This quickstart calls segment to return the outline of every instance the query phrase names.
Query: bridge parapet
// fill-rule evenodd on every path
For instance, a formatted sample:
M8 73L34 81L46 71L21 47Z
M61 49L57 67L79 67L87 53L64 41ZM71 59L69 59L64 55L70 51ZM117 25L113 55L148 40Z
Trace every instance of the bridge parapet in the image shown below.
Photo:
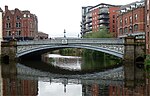
M110 44L108 45L113 44L117 45L118 43L118 45L121 44L121 45L124 44L124 39L110 38L63 38L59 39L55 38L57 39L49 39L51 40L47 39L45 40L41 40L27 41L23 41L17 42L17 45L20 45L18 46L23 45L36 45L37 44L38 45L43 44L41 45L50 44L63 44L64 39L67 43L71 44L69 43L74 44L72 43L79 44L87 44L85 43L90 44Z

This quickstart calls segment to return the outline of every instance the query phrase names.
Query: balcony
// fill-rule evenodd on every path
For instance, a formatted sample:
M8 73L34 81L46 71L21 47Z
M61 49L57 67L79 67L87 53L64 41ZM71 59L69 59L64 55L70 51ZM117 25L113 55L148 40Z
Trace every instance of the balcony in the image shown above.
M90 19L86 21L86 24L88 24L92 22L92 20Z
M100 15L98 19L100 20L105 19L109 19L109 16L107 15Z
M99 15L105 14L109 14L109 12L107 11L101 11L100 10Z
M107 20L108 21L102 20L100 20L99 24L109 24L109 21Z
M87 25L89 26L87 27L92 27L92 23L91 23Z

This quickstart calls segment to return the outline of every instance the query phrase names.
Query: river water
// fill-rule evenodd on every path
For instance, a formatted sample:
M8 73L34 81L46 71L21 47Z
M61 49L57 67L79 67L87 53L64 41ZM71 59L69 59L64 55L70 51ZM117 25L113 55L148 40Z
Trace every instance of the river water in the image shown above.
M147 96L149 95L144 95L145 93L145 86L139 86L132 88L128 88L124 86L123 67L119 67L111 69L104 70L98 69L102 66L100 62L95 62L95 63L91 60L89 60L89 64L86 63L81 57L71 56L64 56L57 54L51 54L47 56L49 57L43 58L45 62L35 61L26 61L15 64L18 66L16 66L13 71L12 65L14 64L2 64L1 67L1 71L2 75L0 79L0 96ZM15 74L11 73L15 70L17 70L17 74Z

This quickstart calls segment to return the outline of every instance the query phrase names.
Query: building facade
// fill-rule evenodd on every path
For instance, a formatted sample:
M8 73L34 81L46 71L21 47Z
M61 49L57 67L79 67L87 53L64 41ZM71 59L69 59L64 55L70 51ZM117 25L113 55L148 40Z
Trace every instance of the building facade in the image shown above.
M150 0L145 0L145 12L146 16L145 14L146 21L145 19L146 23L145 29L147 30L145 30L146 32L145 31L146 35L146 54L150 54Z
M117 14L117 10L119 10L120 6L113 5L101 3L102 4L95 5L97 6L92 6L82 7L82 14L81 29L81 35L84 35L86 33L91 32L95 32L99 31L104 25L109 31L109 32L113 33L114 37L116 37L115 33L117 32L116 22L115 18L116 20Z
M7 5L6 7L5 5L5 11L3 13L3 39L5 40L9 40L13 38L17 39L18 40L32 40L36 38L36 35L38 31L38 20L36 15L31 13L28 10L22 11L17 8L16 8L13 10L9 10Z
M144 1L140 1L138 2L134 2L130 4L122 6L121 7L119 11L117 12L119 13L117 17L117 37L121 37L119 38L125 37L129 35L137 36L141 36L141 37L145 36L145 5Z

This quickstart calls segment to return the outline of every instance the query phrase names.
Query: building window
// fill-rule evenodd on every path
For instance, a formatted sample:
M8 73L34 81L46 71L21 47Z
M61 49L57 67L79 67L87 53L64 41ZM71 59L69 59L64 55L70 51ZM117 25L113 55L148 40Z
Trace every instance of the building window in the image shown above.
M135 24L134 27L134 31L138 31L138 24Z
M129 19L130 25L132 22L132 16L130 16Z
M10 20L10 16L6 16L6 20Z
M115 18L115 15L113 15L113 18Z
M121 27L119 30L120 35L121 33L122 35L123 30Z
M128 28L126 26L124 29L124 33L127 33L128 32Z
M127 18L125 18L125 26L127 23Z
M27 17L26 13L25 15L24 13L23 17Z
M16 36L20 36L21 34L21 30L17 30L16 32Z
M147 13L147 25L149 25L149 13Z
M115 20L113 20L113 23L115 23Z
M17 28L20 28L21 27L21 23L19 22L17 22L16 25Z
M115 25L113 25L113 28L115 28Z
M138 17L138 15L136 13L134 19L135 17L135 21L137 21Z
M120 21L120 26L122 26L122 18Z
M21 18L18 16L16 16L16 20L19 20Z
M115 29L113 29L113 32L115 32Z
M129 32L132 33L132 26L129 27Z
M10 23L6 23L6 28L11 28L11 24Z
M11 36L11 31L9 30L6 31L6 36Z

